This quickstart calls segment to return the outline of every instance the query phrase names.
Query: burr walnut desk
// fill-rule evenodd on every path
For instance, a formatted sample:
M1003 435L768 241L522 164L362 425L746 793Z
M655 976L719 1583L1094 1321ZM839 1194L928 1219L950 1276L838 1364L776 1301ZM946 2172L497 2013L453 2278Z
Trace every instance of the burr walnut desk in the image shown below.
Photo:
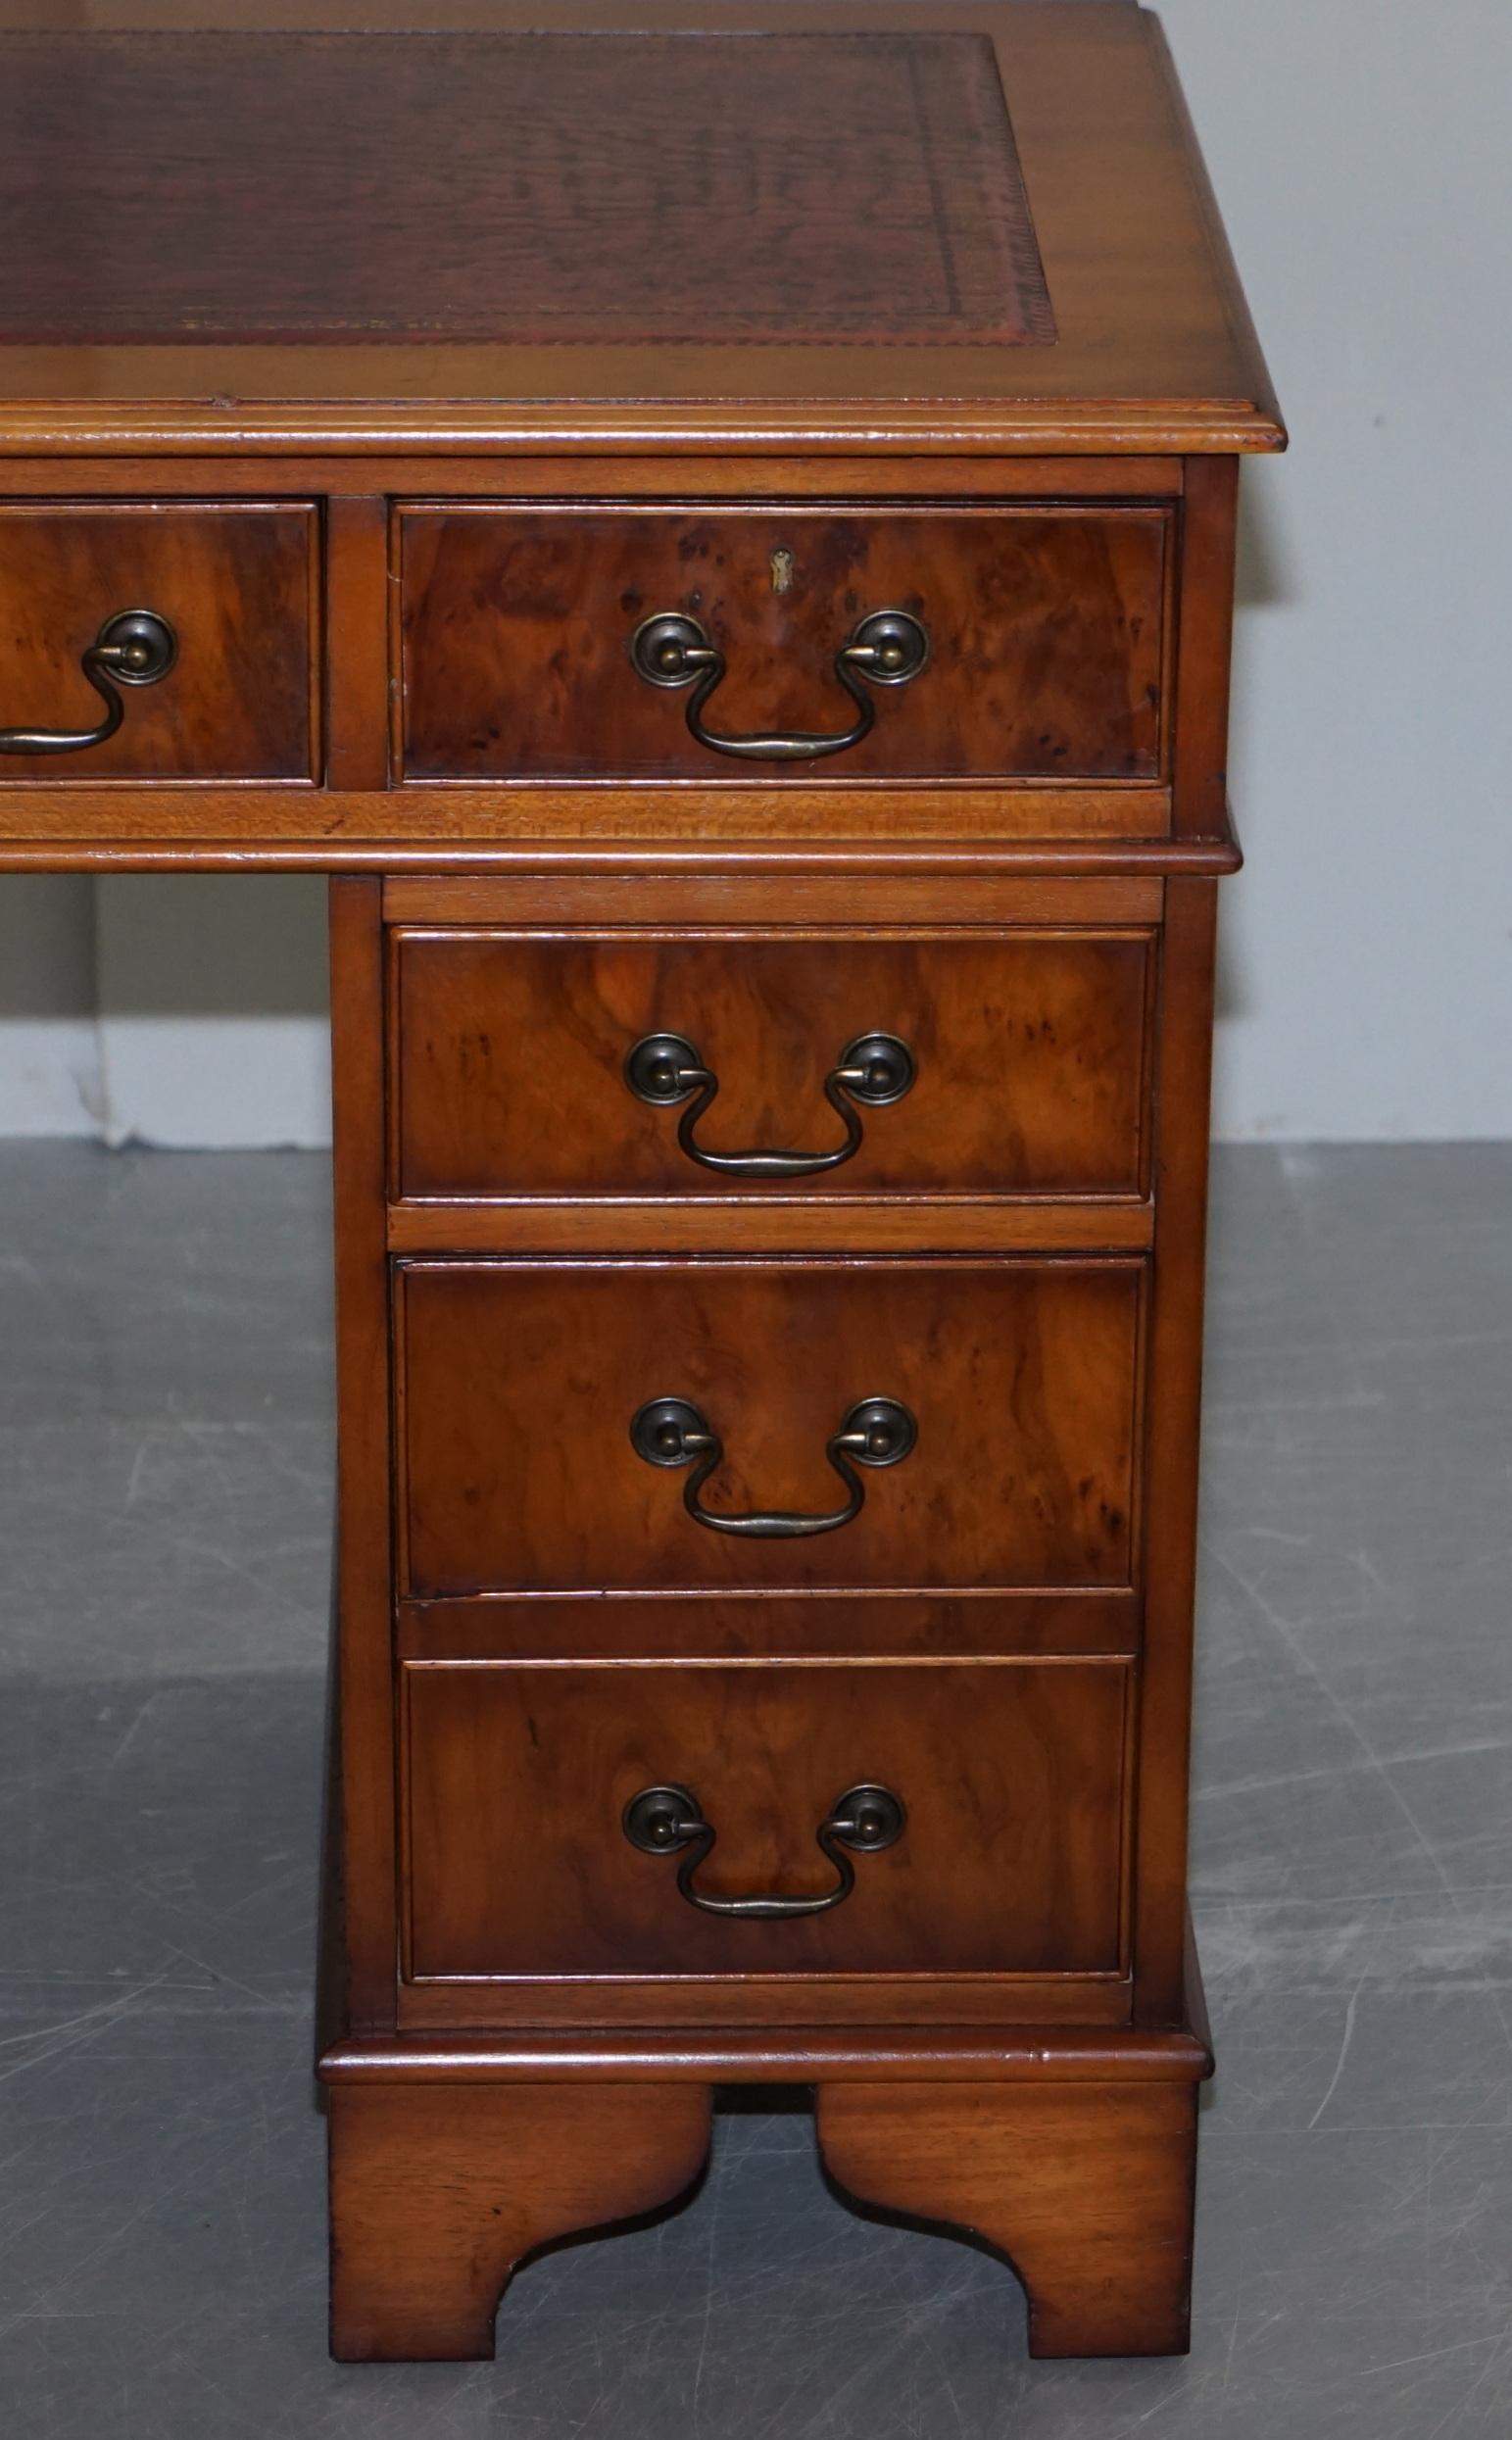
M337 2355L482 2357L511 2267L541 2242L666 2204L699 2174L716 2081L805 2082L836 2182L870 2205L980 2232L1025 2282L1038 2354L1166 2352L1186 2345L1197 2087L1210 2066L1183 1887L1215 885L1236 863L1223 783L1237 462L1284 441L1155 20L1132 5L559 5L453 0L412 31L395 0L228 6L212 35L189 0L98 0L77 31L0 5L0 845L9 869L301 869L331 874L341 1443L327 2025Z

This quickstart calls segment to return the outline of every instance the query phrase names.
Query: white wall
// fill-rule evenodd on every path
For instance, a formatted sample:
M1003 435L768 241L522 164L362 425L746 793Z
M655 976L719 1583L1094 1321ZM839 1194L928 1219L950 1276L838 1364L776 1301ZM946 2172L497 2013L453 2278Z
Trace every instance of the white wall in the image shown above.
M1218 1076L1218 1131L1229 1138L1342 1139L1512 1136L1512 8L1503 0L1166 0L1163 13L1294 438L1292 457L1247 468L1232 789L1250 867L1229 890ZM98 889L68 881L0 881L0 1131L88 1131L166 1142L317 1142L324 1134L322 888L317 881L109 880Z
M76 1136L96 1131L100 1104L94 959L94 887L86 878L49 875L0 879L0 1135Z
M139 1141L171 1147L318 1146L329 1141L329 1072L324 883L287 876L136 876L113 877L100 885L96 914L101 1132L112 1142Z
M1250 864L1230 890L1217 1090L1221 1132L1297 1138L1512 1136L1512 7L1491 0L1165 0L1164 17L1293 438L1290 457L1248 468L1232 776L1234 803Z
M139 876L89 879L64 876L0 877L0 1136L94 1136L115 1146L134 1141L171 1147L322 1146L330 1140L324 883L281 876Z

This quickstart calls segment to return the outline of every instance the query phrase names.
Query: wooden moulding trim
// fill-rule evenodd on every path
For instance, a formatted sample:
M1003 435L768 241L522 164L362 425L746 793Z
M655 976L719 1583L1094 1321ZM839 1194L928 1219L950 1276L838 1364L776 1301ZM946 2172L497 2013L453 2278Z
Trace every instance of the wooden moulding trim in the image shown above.
M1138 1767L1134 1814L1136 2017L1164 2022L1191 1979L1187 1862L1197 1523L1216 897L1212 884L1187 881L1172 887L1167 907L1154 1151L1157 1224L1144 1393L1146 1401L1144 1506L1145 1643L1139 1685Z
M97 836L0 837L0 871L239 871L462 875L639 874L678 871L704 874L904 873L922 880L983 874L1229 876L1244 861L1233 834L1212 838L1000 840L970 843L848 841L809 846L791 840L730 841L710 850L683 840L540 842L513 840L502 843L402 839L263 838L207 835L165 839L113 837L103 823ZM8 809L0 797L0 822Z
M932 940L969 928L992 934L1003 925L1083 930L1090 926L1154 926L1163 913L1163 882L1157 875L1100 881L994 875L958 877L949 903L922 914L909 880L871 875L784 877L776 886L763 878L669 874L658 880L654 919L634 879L565 875L496 878L395 877L384 884L383 911L389 925L465 926L488 937L515 937L537 925L554 932L563 922L608 925L617 937L628 928L651 940L709 922L756 938L785 938L796 932L828 940L847 937L860 927L902 926L906 938Z
M1236 348L1258 374L1253 411L1272 435L1263 446L1275 453L1287 449L1289 437L1188 101L1180 80L1163 24L1157 16L1146 20L1152 60L1163 86L1172 116L1183 138L1182 158L1211 259L1216 283Z
M339 1739L343 1773L340 1834L328 1850L328 1869L339 1857L347 1970L344 2002L347 2023L369 2034L395 2025L394 1926L397 1897L393 1776L394 1710L387 1635L391 1612L390 1391L386 1316L387 1277L382 1199L383 1090L383 983L380 889L372 879L337 881L330 891L334 1094L335 1305L339 1434L337 1521Z
M330 854L374 840L449 853L468 844L476 854L560 840L599 844L684 841L695 847L741 841L870 845L880 836L1015 845L1037 839L1163 844L1173 835L1171 787L1159 782L1057 781L976 775L948 780L731 776L725 769L684 778L637 779L607 772L566 781L518 776L486 780L411 780L398 785L317 786L307 778L277 781L225 779L209 770L197 777L102 780L73 764L47 780L0 771L0 833L39 840L100 839L128 845L134 837L298 845L317 839Z
M1278 415L1254 400L1121 401L897 401L669 404L464 401L452 402L237 400L220 406L206 400L95 401L83 399L0 404L0 456L242 455L304 449L354 454L474 451L481 447L635 455L681 451L717 453L975 455L980 452L1067 456L1274 453L1287 445Z
M879 2025L854 2029L766 2028L758 2032L620 2031L615 2033L525 2032L510 2035L459 2034L341 2042L324 2052L317 2069L326 2084L555 2079L569 2075L623 2081L679 2079L786 2083L841 2077L855 2081L1198 2082L1212 2073L1212 2054L1195 2031L1135 2032L1122 2028L921 2028Z
M786 2083L830 2080L888 2081L1200 2082L1212 2074L1213 2062L1205 2000L1189 1918L1180 2024L1134 2028L1126 2025L899 2025L885 2021L853 2025L744 2027L585 2026L414 2030L339 2040L323 2052L317 2073L327 2085L585 2078L625 2081L689 2080Z
M807 1980L792 1975L495 1978L401 1983L397 1996L398 2037L420 2042L466 2033L486 2042L509 2041L516 2031L529 2042L543 2034L633 2039L676 2025L679 2038L720 2040L792 2027L797 2017L805 2032L845 2031L856 2043L872 2025L904 2026L921 2041L938 2025L977 2028L981 2039L998 2043L1006 2025L1019 2032L1029 2027L1128 2030L1135 2021L1128 1975L953 1976L872 1972L839 1976L816 1971Z
M400 1664L437 1659L571 1669L581 1662L651 1672L699 1661L787 1666L977 1664L1021 1653L1026 1660L1135 1659L1141 1642L1141 1602L1132 1590L1091 1593L1050 1590L955 1596L947 1606L902 1593L830 1595L808 1591L774 1606L758 1591L708 1603L693 1598L669 1604L661 1595L468 1595L399 1603L394 1651Z
M1154 1220L1150 1204L1078 1200L1030 1202L985 1196L910 1196L876 1197L831 1196L741 1201L734 1197L522 1197L463 1202L400 1203L389 1210L388 1243L391 1253L560 1251L601 1247L634 1251L719 1250L714 1235L727 1233L741 1251L875 1250L1144 1252L1153 1244Z
M828 504L944 501L989 508L1000 499L1180 498L1187 473L1182 458L937 457L860 456L842 468L834 461L767 455L759 458L719 457L697 464L699 498L777 502L789 497ZM398 458L280 457L277 483L325 497L483 499L499 506L542 499L613 508L639 501L664 503L687 495L691 472L679 459L555 457L478 451L436 459L411 455ZM7 460L3 487L10 496L83 491L91 498L148 499L180 494L227 497L244 490L267 491L270 470L266 459L97 460L85 465L42 458Z

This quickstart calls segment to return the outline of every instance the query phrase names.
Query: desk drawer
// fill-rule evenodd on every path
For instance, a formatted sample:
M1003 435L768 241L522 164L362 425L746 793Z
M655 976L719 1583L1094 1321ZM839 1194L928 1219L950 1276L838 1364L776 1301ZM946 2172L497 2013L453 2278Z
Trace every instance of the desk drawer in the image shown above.
M964 510L613 509L414 505L400 515L404 772L412 780L801 778L1153 781L1162 774L1165 637L1171 512L1165 506L1040 506ZM724 750L690 734L690 704L697 721Z
M403 1673L409 1976L416 1978L580 1974L1114 1973L1119 1967L1128 1666L1110 1661L908 1667L512 1668L415 1664ZM854 1884L838 1905L807 1915L736 1917L704 1910L695 1898L823 1897L851 1875ZM658 1819L699 1813L715 1837L658 1848ZM897 1802L842 1809L836 1800L872 1785ZM859 1834L820 1846L816 1832L828 1820L854 1823ZM677 1793L627 1817L637 1798L662 1787Z
M485 1591L705 1591L806 1586L949 1589L1034 1586L1122 1586L1132 1582L1135 1442L1145 1272L1139 1261L743 1261L712 1259L638 1263L415 1260L397 1273L403 1589L422 1597ZM779 1531L729 1530L750 1515L778 1520Z
M318 685L317 608L320 575L317 514L313 506L137 504L96 507L0 505L0 782L211 779L310 780L316 773ZM130 612L151 614L145 668L119 675L117 620ZM54 738L51 748L17 751L18 734Z
M480 931L401 929L393 938L393 1185L399 1199L479 1198L567 1194L670 1196L882 1193L1136 1196L1143 1190L1146 1031L1152 934L1056 932L894 938L744 936L567 939ZM717 1090L669 1078L685 1052Z

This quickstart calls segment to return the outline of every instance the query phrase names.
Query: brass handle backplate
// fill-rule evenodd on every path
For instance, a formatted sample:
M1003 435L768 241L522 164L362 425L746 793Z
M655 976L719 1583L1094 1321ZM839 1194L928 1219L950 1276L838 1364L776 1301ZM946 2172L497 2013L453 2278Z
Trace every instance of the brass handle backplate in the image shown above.
M876 709L867 686L908 684L926 666L930 653L929 633L910 611L885 609L863 618L835 658L835 674L856 707L856 717L846 731L831 734L792 733L737 736L710 731L702 719L706 705L727 672L726 657L698 619L678 611L658 611L641 622L629 639L630 658L637 674L648 684L668 690L693 689L686 710L687 725L697 743L715 754L746 759L785 761L812 760L846 751L860 743L875 725Z
M688 1515L701 1526L723 1535L762 1539L804 1538L828 1534L850 1524L862 1512L866 1492L854 1468L883 1469L903 1462L915 1445L918 1431L912 1413L897 1400L885 1397L863 1399L851 1407L826 1444L827 1459L848 1488L848 1499L842 1508L820 1514L760 1511L730 1515L707 1509L699 1499L703 1487L724 1460L724 1444L700 1408L682 1397L664 1396L646 1402L632 1420L630 1436L635 1452L648 1464L670 1469L693 1467L682 1496Z
M852 1854L877 1853L895 1844L903 1834L907 1814L902 1799L885 1787L866 1782L841 1794L815 1832L818 1845L837 1870L834 1887L813 1898L762 1893L723 1898L708 1895L695 1886L695 1876L716 1843L716 1831L690 1789L674 1783L644 1788L625 1808L621 1825L631 1844L648 1854L681 1854L676 1885L684 1898L706 1914L750 1920L783 1920L817 1915L844 1903L856 1885Z
M626 1058L624 1073L629 1090L650 1105L667 1107L686 1103L677 1131L682 1152L707 1169L734 1177L761 1180L794 1179L831 1170L849 1161L862 1146L863 1126L854 1103L880 1108L903 1098L915 1081L916 1065L910 1049L896 1036L876 1031L852 1040L824 1080L823 1093L846 1126L846 1142L825 1152L771 1149L716 1153L699 1145L696 1128L719 1092L719 1079L688 1038L670 1033L654 1033L637 1042Z
M155 686L173 668L179 649L172 625L153 610L139 610L118 613L105 622L96 639L81 657L81 670L106 707L103 719L92 729L74 731L20 728L0 729L0 755L64 754L83 751L107 742L120 729L125 712L120 686Z

